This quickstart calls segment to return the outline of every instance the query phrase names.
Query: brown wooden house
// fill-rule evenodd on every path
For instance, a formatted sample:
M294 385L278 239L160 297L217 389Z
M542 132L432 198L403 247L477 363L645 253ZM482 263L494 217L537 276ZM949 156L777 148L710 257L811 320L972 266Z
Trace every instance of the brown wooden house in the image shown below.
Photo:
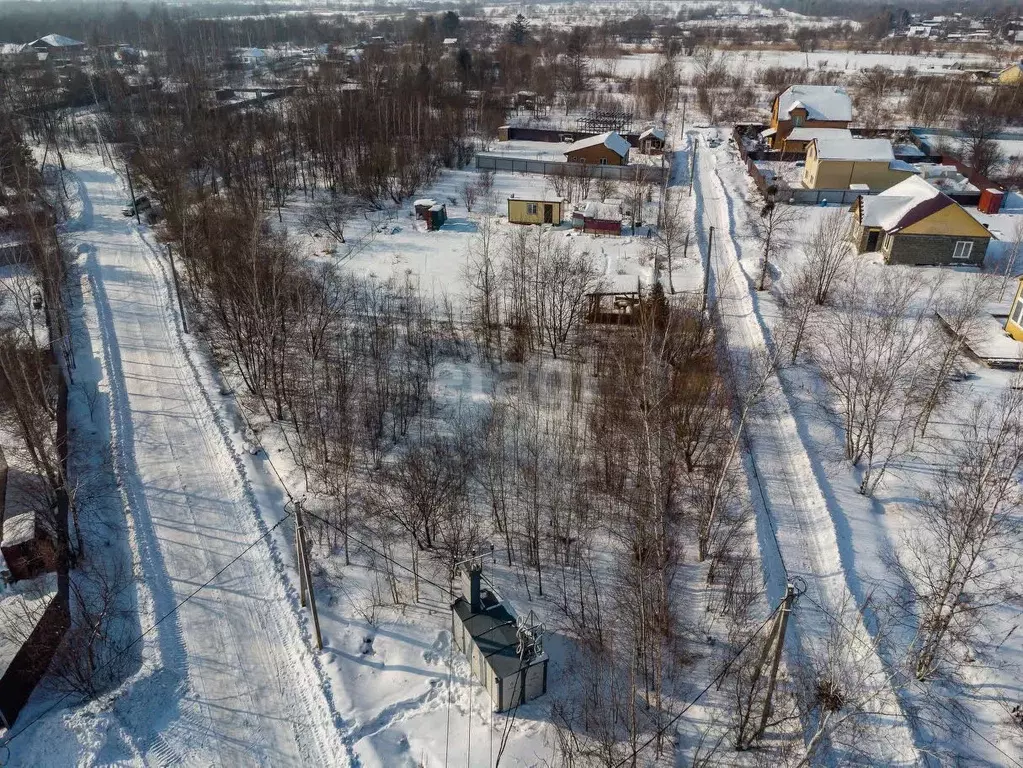
M773 101L770 127L762 133L772 149L780 150L784 148L785 141L793 129L806 127L821 128L847 128L852 119L852 109L851 100L844 88L837 86L793 85L778 94Z
M2 519L0 526L0 548L12 581L34 578L45 572L56 572L58 563L56 536L46 503L45 483L40 477L0 465L0 490L2 494L0 508Z
M630 148L629 142L616 132L613 131L579 140L567 147L565 151L566 158L570 162L607 165L628 165L628 159Z

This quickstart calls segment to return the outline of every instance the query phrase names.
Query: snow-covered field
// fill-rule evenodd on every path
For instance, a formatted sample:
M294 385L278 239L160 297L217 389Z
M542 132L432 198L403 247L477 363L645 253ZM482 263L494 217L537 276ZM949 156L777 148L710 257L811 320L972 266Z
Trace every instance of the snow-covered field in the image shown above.
M957 131L949 130L935 131L918 131L919 135L932 149L945 150L955 153L960 150L961 139ZM1009 132L999 133L995 138L999 150L1005 159L1016 158L1023 158L1023 133Z
M961 74L960 70L952 70L953 65L965 64L975 68L998 67L987 57L970 54L920 54L860 53L849 51L815 51L809 52L755 49L751 50L728 50L716 52L732 72L760 70L770 67L776 67L853 73L860 70L881 66L901 72L910 66L922 74ZM616 59L591 59L590 70L596 73L607 72L619 77L632 77L652 74L662 57L656 53L631 53ZM677 59L680 76L690 78L697 73L699 64L697 58L684 56Z
M495 172L492 201L478 201L471 212L465 208L463 185L478 178L475 169L445 171L434 184L416 194L420 197L433 199L446 205L448 220L439 231L427 231L425 222L415 219L409 207L390 206L355 220L346 234L347 245L335 244L325 233L305 223L311 203L296 196L282 212L284 226L312 259L337 259L356 274L384 279L412 280L426 296L439 302L446 298L461 306L466 292L464 273L469 249L479 228L479 219L488 208L500 240L522 226L507 222L507 200L513 196L520 199L543 199L556 194L551 179L537 174ZM564 207L564 221L559 230L580 250L587 252L611 282L619 276L634 276L649 284L653 245L641 225L634 236L626 224L621 237L599 236L572 231L569 219L572 206ZM677 291L698 290L701 276L694 259L674 264L673 282ZM555 143L518 141L495 143L496 149L510 143L524 157L536 157L521 146L558 147ZM656 221L659 191L654 189L653 200L644 204L645 221ZM617 186L609 197L622 198L625 188ZM590 187L590 198L597 196L595 185Z

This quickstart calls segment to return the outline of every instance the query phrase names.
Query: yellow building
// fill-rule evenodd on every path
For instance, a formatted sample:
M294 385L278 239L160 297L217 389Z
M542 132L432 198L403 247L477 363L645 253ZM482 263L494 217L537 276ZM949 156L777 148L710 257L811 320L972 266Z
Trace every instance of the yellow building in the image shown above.
M998 84L1011 85L1017 85L1023 82L1023 64L1016 62L998 73L997 80Z
M854 185L864 185L872 190L884 190L917 173L912 165L895 159L891 143L888 139L843 139L815 138L807 145L805 165L802 182L805 189L848 189Z
M559 198L530 199L512 197L508 199L508 222L519 224L549 224L558 225L562 223L562 213L563 201Z
M876 195L860 195L852 207L854 222L851 234L859 252L880 252L889 264L958 266L982 266L992 234L959 204L920 177L914 176Z
M1021 279L1017 288L1015 296L1010 306L1009 316L1004 327L1005 330L1014 340L1023 342L1023 279Z

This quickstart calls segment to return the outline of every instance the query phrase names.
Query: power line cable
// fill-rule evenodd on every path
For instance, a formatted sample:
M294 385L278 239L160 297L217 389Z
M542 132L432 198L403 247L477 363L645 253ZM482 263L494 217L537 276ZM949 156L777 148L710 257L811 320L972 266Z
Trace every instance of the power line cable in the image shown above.
M739 649L716 676L666 724L658 729L654 733L648 740L634 748L629 755L614 765L613 768L620 768L636 758L640 752L646 748L677 723L688 710L694 705L713 687L723 678L734 664L769 623L772 622L784 603L780 603Z
M292 515L291 511L286 510L285 515L264 533L244 547L240 552L203 583L198 586L158 619L147 629L140 634L119 651L117 655L95 669L93 673L98 673L116 661L120 660L121 656L137 644L192 599L201 591L209 586L253 548L267 537ZM69 691L12 735L3 737L0 747L9 748L10 743L54 710L75 692Z
M858 633L849 628L842 620L837 617L821 604L807 595L807 598L815 607L833 620L843 630L859 642L871 649L876 650L871 644ZM1023 767L1023 763L1014 758L1003 750L996 744L986 737L975 728L962 718L956 717L956 721L967 728L1013 763L1014 765Z

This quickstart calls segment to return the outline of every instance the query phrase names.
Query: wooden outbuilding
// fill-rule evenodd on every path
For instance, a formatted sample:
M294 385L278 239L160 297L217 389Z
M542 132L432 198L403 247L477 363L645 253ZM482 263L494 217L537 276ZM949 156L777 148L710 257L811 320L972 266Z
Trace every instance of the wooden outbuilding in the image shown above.
M508 222L519 224L547 224L558 225L562 223L563 200L559 197L548 197L536 199L519 198L512 196L507 199L508 211Z
M58 564L56 538L50 512L46 507L45 483L41 478L14 468L9 468L0 455L0 538L0 549L7 566L6 578L12 581L34 578L42 573L56 571Z
M582 207L573 213L573 227L590 234L618 236L622 235L622 225L623 217L620 205L605 202L587 201Z
M421 219L426 222L428 231L437 231L447 220L446 205L437 203L435 200L425 198L414 201L413 206L416 218Z
M649 155L658 155L663 153L666 139L666 132L661 128L655 126L648 128L641 133L639 137L639 148L641 153Z
M609 132L578 140L567 147L565 151L565 156L569 162L606 165L628 165L628 159L630 148L628 141L615 131Z

